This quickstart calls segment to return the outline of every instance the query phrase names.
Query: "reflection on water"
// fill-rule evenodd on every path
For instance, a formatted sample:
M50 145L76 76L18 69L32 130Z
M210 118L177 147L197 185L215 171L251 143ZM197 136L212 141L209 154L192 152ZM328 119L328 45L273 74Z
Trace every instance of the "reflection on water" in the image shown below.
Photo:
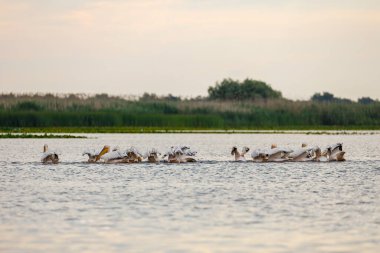
M21 140L0 140L0 252L120 252L175 251L185 252L220 251L299 252L377 252L380 242L380 158L379 135L363 136L276 135L174 134L134 134L110 135L90 135L91 139ZM254 147L267 147L274 143L283 146L297 147L302 142L324 146L342 140L349 161L341 163L280 163L260 164L231 162L230 149L233 145ZM141 149L155 147L162 151L171 145L187 144L198 150L201 162L193 164L126 164L122 165L86 164L81 154L86 147L100 147L106 144L126 147L133 145ZM60 165L42 165L38 163L44 142L59 149L63 153Z

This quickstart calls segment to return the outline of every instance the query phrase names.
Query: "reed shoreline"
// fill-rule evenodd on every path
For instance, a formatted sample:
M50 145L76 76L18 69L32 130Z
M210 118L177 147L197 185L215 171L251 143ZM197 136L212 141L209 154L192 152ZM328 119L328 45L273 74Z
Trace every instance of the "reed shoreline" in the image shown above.
M82 136L65 134L36 133L23 133L8 132L4 133L0 133L0 139L76 139L80 138L83 139L87 138L86 136Z
M147 134L151 133L156 134L174 134L178 133L195 134L291 134L326 135L369 135L380 134L380 127L360 128L355 127L339 128L330 127L308 128L294 128L290 127L266 128L244 129L204 129L176 128L136 127L48 127L44 128L0 128L0 138L6 138L7 134L11 138L34 138L30 135L35 135L35 138L85 138L85 136L74 136L68 134L100 134L104 133L127 134Z

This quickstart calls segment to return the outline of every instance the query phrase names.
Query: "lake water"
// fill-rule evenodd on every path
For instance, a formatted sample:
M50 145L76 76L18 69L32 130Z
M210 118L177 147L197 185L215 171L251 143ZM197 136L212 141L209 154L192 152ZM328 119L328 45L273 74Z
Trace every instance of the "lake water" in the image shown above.
M0 139L0 252L379 252L380 246L380 134L370 135L243 134L118 134L88 135L90 139ZM302 142L323 146L342 141L348 161L325 163L233 163L230 151L233 145L262 148L276 142L279 146L298 147ZM101 147L106 144L127 147L133 145L143 151L154 146L162 152L172 145L186 144L197 150L200 162L192 164L88 164L81 154L86 147ZM44 143L61 151L61 163L57 165L42 165L39 161Z

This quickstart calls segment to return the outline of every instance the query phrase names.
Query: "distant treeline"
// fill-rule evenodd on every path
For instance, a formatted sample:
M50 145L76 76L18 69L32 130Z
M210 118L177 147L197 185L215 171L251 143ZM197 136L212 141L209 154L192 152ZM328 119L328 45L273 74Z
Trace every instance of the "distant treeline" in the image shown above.
M146 93L141 97L129 99L101 94L91 96L70 94L66 95L38 94L21 95L17 94L6 94L0 95L0 127L5 128L40 127L141 127L206 129L245 129L266 128L270 129L281 128L316 128L327 126L343 128L380 129L380 102L369 97L360 99L356 102L346 99L337 98L330 93L315 93L309 101L292 101L283 98L280 92L273 90L270 86L263 82L247 79L242 82L226 79L209 88L209 96L185 99L171 95L162 96Z

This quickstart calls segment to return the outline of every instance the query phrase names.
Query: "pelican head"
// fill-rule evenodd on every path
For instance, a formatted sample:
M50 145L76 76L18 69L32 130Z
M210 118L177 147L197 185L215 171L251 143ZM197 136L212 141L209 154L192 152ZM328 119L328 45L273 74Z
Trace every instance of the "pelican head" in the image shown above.
M95 161L98 161L102 156L110 151L110 146L106 145L105 145L101 151L96 157Z

